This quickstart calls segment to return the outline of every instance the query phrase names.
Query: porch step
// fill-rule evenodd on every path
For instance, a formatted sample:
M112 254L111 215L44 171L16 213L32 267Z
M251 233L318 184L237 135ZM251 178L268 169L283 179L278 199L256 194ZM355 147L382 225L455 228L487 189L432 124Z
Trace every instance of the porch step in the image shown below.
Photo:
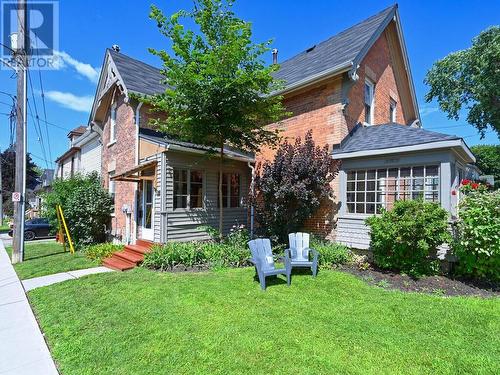
M154 245L154 242L147 240L141 239L137 239L136 242L136 246L140 246L144 247L149 248L153 245Z
M103 265L109 268L111 268L119 271L123 271L131 269L135 267L137 263L130 262L118 257L113 254L110 258L108 258L103 261Z
M150 247L143 246L137 245L126 245L125 248L125 250L127 250L131 252L134 252L140 255L143 255L149 252L150 252Z
M135 267L144 260L144 255L152 250L149 249L153 246L153 242L148 241L144 240L137 240L137 245L126 245L123 250L114 253L108 258L103 261L103 265L116 270L123 271L131 269Z
M114 253L114 256L118 257L127 261L134 263L138 263L143 261L144 260L144 256L143 255L136 252L125 249L126 250Z

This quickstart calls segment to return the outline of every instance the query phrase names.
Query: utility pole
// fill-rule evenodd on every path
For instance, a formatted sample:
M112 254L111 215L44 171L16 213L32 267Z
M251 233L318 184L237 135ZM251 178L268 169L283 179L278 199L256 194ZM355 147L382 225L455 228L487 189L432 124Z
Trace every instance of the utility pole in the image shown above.
M26 191L26 154L27 132L27 78L28 60L29 40L27 30L26 4L27 0L18 0L17 19L18 23L17 42L17 46L12 46L14 51L14 55L17 61L17 101L16 110L17 114L16 119L16 159L15 182L15 191L21 193L20 201L14 205L14 227L13 240L12 263L22 262L24 257L24 235L25 213Z

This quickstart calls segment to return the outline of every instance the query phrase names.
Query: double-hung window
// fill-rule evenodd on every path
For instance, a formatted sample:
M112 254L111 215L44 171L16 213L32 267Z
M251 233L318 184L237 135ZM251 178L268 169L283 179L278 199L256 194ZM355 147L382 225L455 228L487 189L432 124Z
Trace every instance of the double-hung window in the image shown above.
M204 175L202 171L198 170L191 170L174 168L174 178L173 207L174 209L181 208L187 209L202 208L204 207Z
M222 190L223 208L236 208L241 206L241 178L239 173L223 173L222 178Z
M369 80L365 80L364 92L365 114L365 123L369 124L373 124L374 112L374 83Z
M352 170L347 172L347 187L346 192L347 212L359 214L375 214L381 212L381 208L391 209L396 200L422 199L426 201L435 202L439 202L439 190L440 186L439 179L439 167L436 165L428 165L426 166L418 166L394 168L387 168L367 170Z

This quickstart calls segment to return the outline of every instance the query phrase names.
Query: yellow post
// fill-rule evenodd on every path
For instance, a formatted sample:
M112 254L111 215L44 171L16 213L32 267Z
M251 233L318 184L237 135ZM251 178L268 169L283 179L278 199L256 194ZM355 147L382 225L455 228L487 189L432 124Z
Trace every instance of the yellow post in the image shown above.
M59 205L57 205L56 208L56 215L57 215L59 230L58 228L59 242L62 242L64 250L65 253L66 251L66 243L64 238L63 227L61 218L59 210Z
M70 247L70 251L73 255L75 251L74 249L72 240L66 223L61 206L59 206L59 208L60 214L65 231L65 232L67 236Z

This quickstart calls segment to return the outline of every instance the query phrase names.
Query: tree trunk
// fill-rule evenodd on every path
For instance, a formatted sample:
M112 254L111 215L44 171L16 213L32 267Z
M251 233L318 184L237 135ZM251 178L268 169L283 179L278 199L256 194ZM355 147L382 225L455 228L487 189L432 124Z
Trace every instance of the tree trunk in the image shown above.
M219 194L219 234L221 241L223 237L223 193L222 189L223 177L223 166L224 148L223 143L220 148L220 153L219 174L218 190Z

